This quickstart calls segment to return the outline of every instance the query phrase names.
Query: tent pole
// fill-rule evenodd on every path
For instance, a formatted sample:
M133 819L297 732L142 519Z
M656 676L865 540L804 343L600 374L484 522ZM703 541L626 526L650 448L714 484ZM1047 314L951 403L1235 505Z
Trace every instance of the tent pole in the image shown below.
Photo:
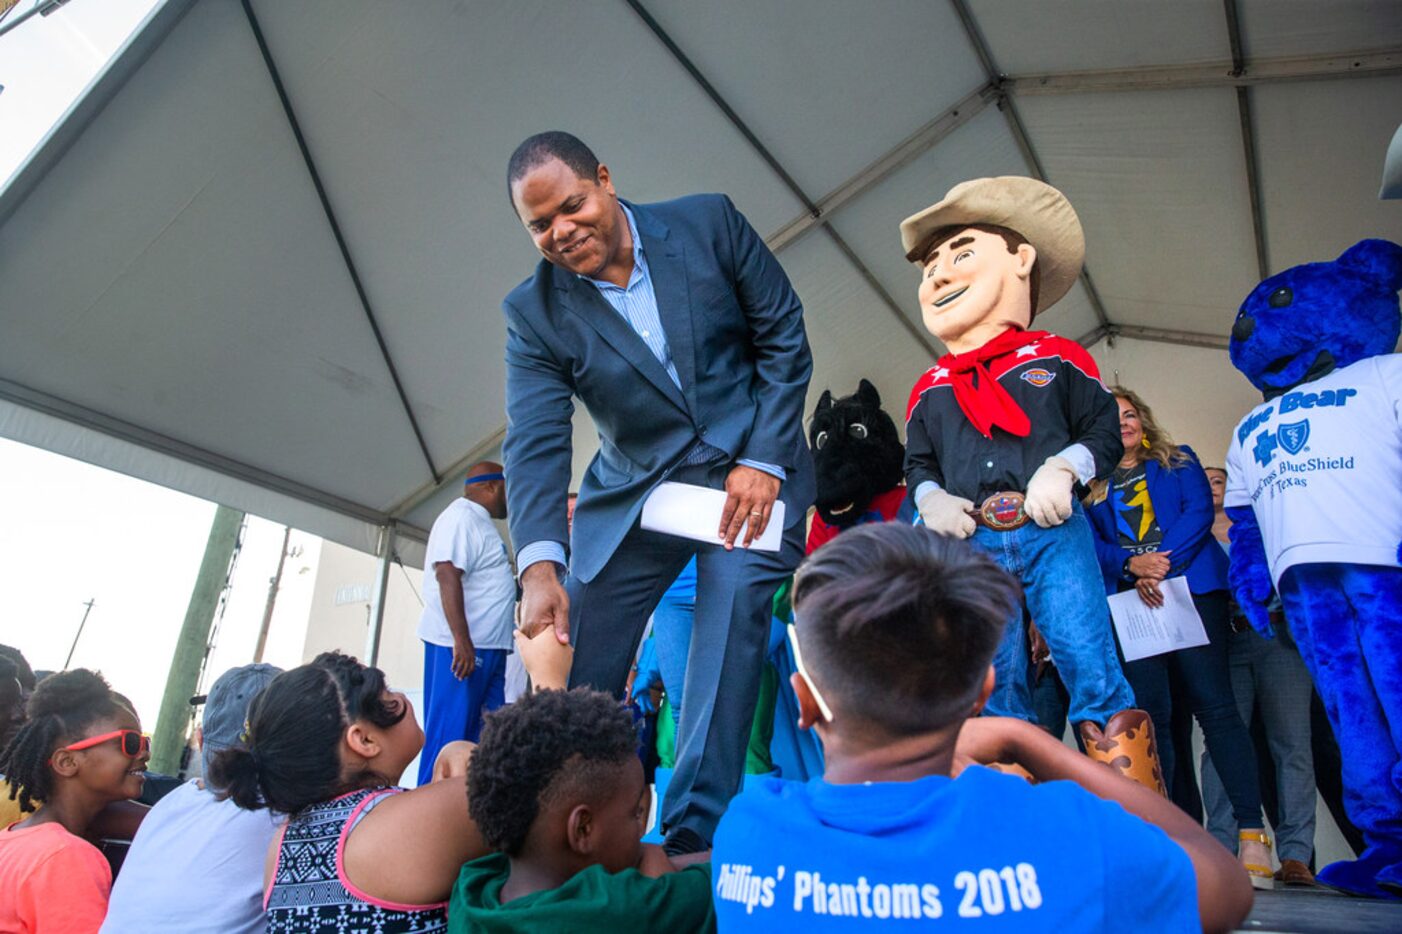
M765 239L766 245L776 254L818 226L826 224L837 210L931 149L982 111L996 96L996 87L989 82L973 91L817 201L817 213L805 212L782 226Z
M1238 70L1228 61L1018 75L1008 76L1004 82L1006 90L1019 96L1155 91L1250 86L1290 82L1382 77L1402 73L1402 47L1390 47L1337 52L1319 55L1265 58L1256 58Z
M367 666L375 666L378 662L387 594L389 573L394 554L395 522L391 522L382 527L378 567L369 610L369 625L364 662Z
M1127 338L1135 340L1205 348L1217 350L1228 350L1230 342L1229 338L1216 334L1122 324L1117 324L1106 327L1097 328L1079 338L1078 342L1088 349L1103 339Z
M1246 85L1236 85L1235 92L1238 108L1257 264L1257 278L1263 280L1269 276L1259 177L1259 168L1251 104L1251 91ZM1242 75L1246 69L1241 30L1236 0L1223 0L1232 61L1231 77L1236 78Z

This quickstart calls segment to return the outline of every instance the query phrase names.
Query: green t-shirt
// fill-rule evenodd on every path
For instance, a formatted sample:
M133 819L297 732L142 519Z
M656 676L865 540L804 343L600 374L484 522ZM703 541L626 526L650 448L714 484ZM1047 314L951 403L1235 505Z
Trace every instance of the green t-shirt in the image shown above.
M509 858L498 852L465 864L453 889L448 908L449 933L569 931L578 934L657 931L672 934L716 931L716 925L710 886L710 864L696 865L655 879L631 869L612 875L596 864L580 872L560 887L523 896L501 905L499 894L509 875Z

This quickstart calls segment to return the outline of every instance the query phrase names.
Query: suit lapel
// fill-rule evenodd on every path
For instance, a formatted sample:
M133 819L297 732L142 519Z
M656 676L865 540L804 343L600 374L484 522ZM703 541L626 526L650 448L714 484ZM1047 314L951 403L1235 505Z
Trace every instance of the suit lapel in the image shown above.
M662 324L681 383L689 411L693 413L697 411L695 346L690 307L687 268L684 249L662 224L654 220L647 211L629 203L639 229Z
M664 367L622 317L599 293L595 286L565 271L555 269L555 284L561 294L563 307L592 327L606 343L624 358L673 403L686 410L686 402Z

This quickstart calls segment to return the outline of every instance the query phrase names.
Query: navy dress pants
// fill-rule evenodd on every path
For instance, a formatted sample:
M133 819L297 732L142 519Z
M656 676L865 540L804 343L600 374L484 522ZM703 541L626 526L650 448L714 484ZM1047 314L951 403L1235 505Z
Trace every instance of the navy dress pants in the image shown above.
M587 685L622 697L626 680L650 614L694 554L697 560L697 590L677 739L677 763L660 810L664 832L683 826L710 842L724 809L741 786L747 749L769 637L773 595L803 557L804 525L800 517L787 516L792 523L784 532L778 553L723 548L633 527L600 573L587 583L570 577L567 581L575 656L569 685ZM679 469L670 479L722 489L730 465L702 465Z

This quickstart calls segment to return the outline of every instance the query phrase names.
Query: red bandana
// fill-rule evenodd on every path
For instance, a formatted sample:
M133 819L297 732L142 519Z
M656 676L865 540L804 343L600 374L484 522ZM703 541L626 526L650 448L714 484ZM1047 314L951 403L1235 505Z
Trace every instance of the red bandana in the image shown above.
M1046 332L1032 332L1011 328L977 349L959 355L947 354L939 359L937 366L948 370L950 382L960 409L980 433L991 438L993 427L999 427L1020 438L1030 434L1030 419L1008 392L988 373L987 363L1025 346L1053 336Z

